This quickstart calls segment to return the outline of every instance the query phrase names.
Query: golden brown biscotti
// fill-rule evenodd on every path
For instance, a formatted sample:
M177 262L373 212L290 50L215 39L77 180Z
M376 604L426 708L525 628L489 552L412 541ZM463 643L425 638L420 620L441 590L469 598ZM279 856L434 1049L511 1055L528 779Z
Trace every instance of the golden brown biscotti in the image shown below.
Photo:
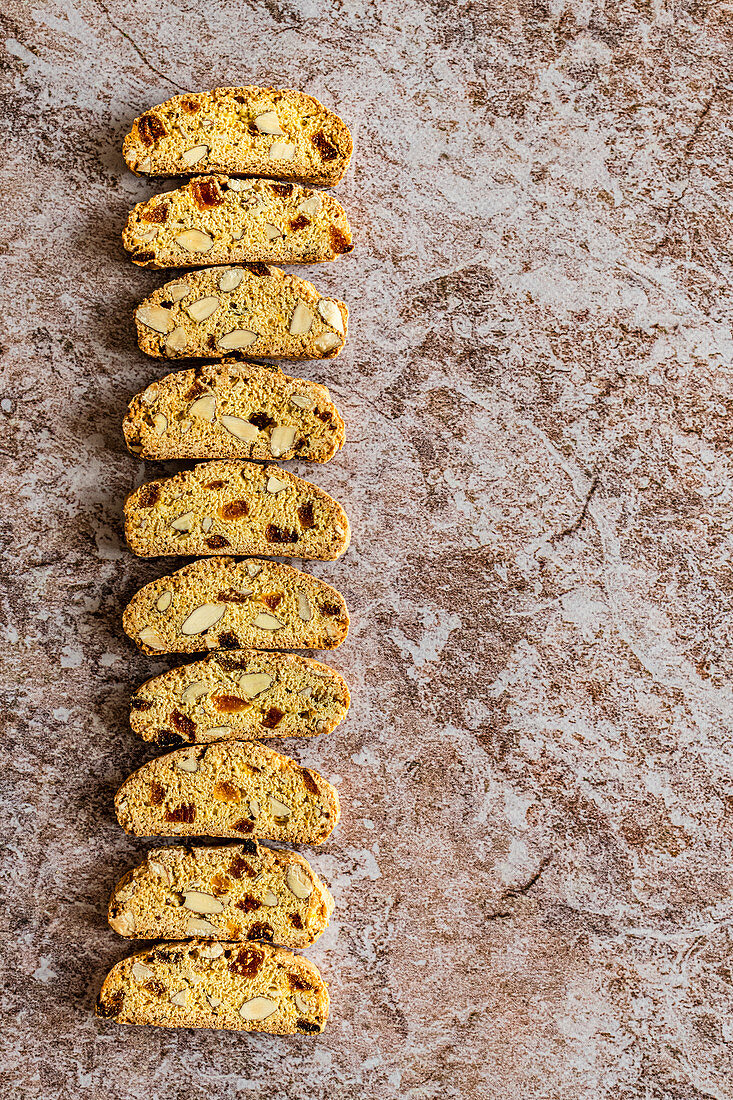
M139 939L185 939L195 935L227 940L259 940L297 949L310 945L325 931L335 904L330 893L303 857L291 851L275 851L251 839L235 845L196 847L172 846L150 850L144 863L128 872L112 891L108 911L109 925L121 935Z
M288 565L256 559L241 561L224 557L194 561L175 573L151 582L138 591L126 607L123 617L123 628L145 653L194 653L214 649L333 649L343 642L348 632L349 618L343 597L331 586Z
M127 778L115 795L115 807L119 823L127 833L137 836L205 836L241 839L250 836L279 841L318 844L326 840L339 820L340 811L338 795L334 787L315 771L301 767L293 760L258 742L226 741L180 749L148 762Z
M195 940L163 943L125 959L115 965L105 979L96 1006L96 1016L123 1024L225 1029L267 1032L280 1035L297 1034L315 1034L322 1031L328 1016L329 1000L327 988L317 968L305 957L265 944Z
M180 94L152 108L135 120L123 144L123 156L129 167L137 173L164 176L209 172L271 177L322 186L332 186L341 180L350 161L353 145L350 133L344 122L316 99L300 91L244 86L216 88L208 92Z
M166 192L136 205L130 214L122 234L122 243L136 265L158 269L262 261L280 263L308 263L330 261L353 250L351 231L345 211L331 195L290 183L258 179L239 180L225 176L205 176L193 179L177 190Z
M348 686L342 676L324 664L302 656L248 650L216 651L197 662L170 670L145 682L132 696L130 720L132 729L145 740L164 747L231 739L250 740L291 736L308 737L330 732L346 717L350 701Z
M271 357L296 360L334 358L340 353L346 338L348 310L344 302L324 296L309 282L265 263L253 263L238 267L213 267L185 273L160 288L142 302L135 312L139 348L150 356L172 358L224 358L235 350L241 358Z
M346 514L340 504L316 486L281 468L231 460L204 463L168 478L146 483L128 495L124 507L126 540L133 553L143 557L174 555L260 554L275 556L295 553L299 558L333 561L345 552L349 545L350 529Z
M296 458L325 463L344 445L345 425L324 385L288 376L274 365L225 360L212 364L199 364L195 369L174 372L153 383L132 399L122 428L129 451L143 458L156 460L181 459L226 459L285 460Z

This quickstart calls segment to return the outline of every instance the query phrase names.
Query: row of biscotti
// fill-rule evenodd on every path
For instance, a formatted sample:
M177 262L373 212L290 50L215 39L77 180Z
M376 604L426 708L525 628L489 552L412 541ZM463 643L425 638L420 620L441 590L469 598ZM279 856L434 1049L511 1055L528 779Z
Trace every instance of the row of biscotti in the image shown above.
M327 993L315 967L269 944L301 947L313 942L324 930L334 906L330 893L301 856L262 847L253 839L235 846L154 850L145 864L127 873L114 889L107 914L114 930L127 937L201 937L225 943L168 944L123 961L111 970L99 996L97 1012L118 1022L166 1024L172 1026L247 1027L250 1023L268 1020L265 1030L316 1032L322 1029L327 1013ZM127 832L140 836L262 837L271 840L321 844L335 828L340 812L338 793L321 775L260 744L237 741L182 749L147 763L125 781L114 799L118 819ZM310 985L298 989L311 995L296 1003L286 988L266 989L269 1005L256 1007L264 971L297 966L304 962ZM254 984L220 983L227 973L211 963L220 957L255 960L257 965L246 975ZM217 1003L194 1001L187 975L192 959L202 960L196 986L213 994ZM239 941L259 941L244 948Z

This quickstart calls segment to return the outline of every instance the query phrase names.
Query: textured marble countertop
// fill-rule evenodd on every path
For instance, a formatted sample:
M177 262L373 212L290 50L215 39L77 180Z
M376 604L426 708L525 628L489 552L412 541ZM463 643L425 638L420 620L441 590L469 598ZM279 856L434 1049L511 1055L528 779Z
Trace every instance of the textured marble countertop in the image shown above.
M8 1097L113 1100L434 1100L733 1097L733 838L731 484L731 4L507 0L448 3L274 0L251 4L7 0L4 34L2 129L13 134L2 165L5 373L1 396L7 598L4 608L4 838L8 860L2 1038ZM353 685L351 717L330 737L283 747L339 784L345 814L331 841L311 856L338 902L331 928L310 952L331 984L333 1013L319 1039L120 1028L91 1014L105 970L129 950L104 921L108 889L146 848L123 835L113 816L112 791L149 753L128 730L126 700L140 680L173 664L138 655L120 632L120 611L131 594L165 567L134 559L121 542L121 500L146 472L124 450L119 426L128 398L166 369L137 351L129 310L163 278L127 263L118 239L127 208L156 189L126 172L118 150L133 117L176 91L247 82L300 87L337 109L353 129L357 154L338 195L352 218L358 248L347 261L303 272L351 305L351 339L340 359L301 368L330 387L349 424L346 450L325 468L295 467L341 499L352 517L354 541L344 561L311 567L346 593L354 625L346 645L328 657Z

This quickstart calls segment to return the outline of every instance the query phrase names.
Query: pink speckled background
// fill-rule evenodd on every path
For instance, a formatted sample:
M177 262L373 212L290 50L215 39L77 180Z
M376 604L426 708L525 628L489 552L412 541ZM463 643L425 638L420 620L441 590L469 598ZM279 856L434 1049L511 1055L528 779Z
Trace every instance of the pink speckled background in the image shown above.
M3 611L5 900L3 1065L8 1096L48 1100L247 1100L692 1100L733 1097L732 441L731 3L564 0L267 1L263 4L7 0L3 26L3 132L13 135L2 164L4 377L1 398L7 593ZM301 369L329 385L350 426L347 449L325 468L295 466L345 503L355 534L344 561L308 567L343 590L352 609L353 633L330 659L354 688L351 716L331 737L283 747L339 784L345 815L328 845L310 855L338 901L333 925L309 953L330 981L333 1016L319 1039L121 1028L91 1014L105 970L128 950L104 921L107 890L146 847L122 835L111 810L114 787L149 754L127 729L127 695L141 679L174 663L137 655L119 629L123 603L163 567L134 559L121 544L121 500L145 472L123 449L119 423L129 397L166 369L137 352L129 310L163 278L130 266L117 239L128 207L155 190L125 170L118 150L133 117L176 91L247 82L302 87L338 110L354 130L356 158L337 195L350 212L358 250L345 262L303 272L351 305L351 340L339 359Z

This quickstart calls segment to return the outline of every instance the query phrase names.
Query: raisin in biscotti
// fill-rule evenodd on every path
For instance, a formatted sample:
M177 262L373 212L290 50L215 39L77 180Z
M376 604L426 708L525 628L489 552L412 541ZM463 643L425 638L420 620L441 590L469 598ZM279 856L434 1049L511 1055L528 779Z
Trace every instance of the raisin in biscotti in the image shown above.
M135 310L139 348L150 356L173 358L222 358L236 350L243 358L270 357L296 360L335 358L345 343L348 313L345 303L321 295L311 283L262 262L232 268L213 267L185 273L156 291Z
M351 135L343 121L314 98L299 91L245 86L178 95L152 108L135 120L123 144L123 157L135 173L167 176L209 172L271 177L329 187L339 182L347 169L353 147Z
M316 844L325 841L338 822L340 811L337 792L323 777L258 742L224 741L207 745L181 748L143 765L122 784L115 797L115 807L119 823L127 833L138 836L203 836L237 838L253 836L280 841Z
M278 468L238 461L215 461L202 464L168 478L146 483L128 495L124 507L126 539L131 550L138 556L242 554L282 555L293 554L305 559L333 561L347 550L350 538L349 523L343 508L327 494L312 484Z
M116 886L109 901L108 917L111 927L121 935L141 939L184 939L195 935L227 940L261 940L299 949L313 943L325 931L335 904L329 892L303 857L290 851L275 851L250 839L241 844L205 847L169 847L150 850L145 862L126 874Z
M158 269L262 261L281 263L308 263L330 261L353 250L351 231L344 209L332 196L291 183L257 179L240 180L223 176L198 177L177 190L164 193L134 207L122 235L122 243L136 265Z
M315 1034L322 1031L328 1016L329 1000L326 986L317 968L306 958L285 949L262 944L195 940L163 943L116 963L105 979L96 1006L96 1016L123 1024L225 1029L267 1032L274 1034Z
M134 397L122 428L130 452L152 460L185 459L303 459L320 463L330 460L344 444L345 425L324 385L287 376L277 366L227 360L169 374Z
M348 686L339 674L324 664L302 656L246 650L216 652L197 662L173 669L145 682L132 697L130 723L133 730L145 740L166 747L231 739L249 740L291 736L308 737L331 732L346 716L350 701Z
M343 642L348 632L349 618L343 597L329 585L288 565L254 559L243 561L221 557L196 561L169 575L150 583L137 592L125 609L122 627L145 653L194 653L214 649L333 649Z

